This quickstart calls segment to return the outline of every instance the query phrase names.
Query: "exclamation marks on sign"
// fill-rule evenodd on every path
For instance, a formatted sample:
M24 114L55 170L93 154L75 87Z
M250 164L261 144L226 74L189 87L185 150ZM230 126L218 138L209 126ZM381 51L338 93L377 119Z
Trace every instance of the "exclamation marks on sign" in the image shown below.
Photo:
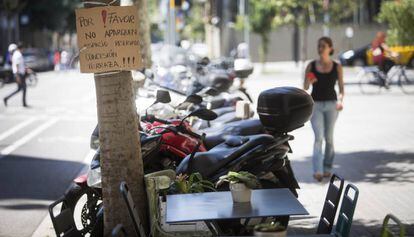
M123 64L125 67L126 63L128 65L132 64L133 66L135 63L135 57L123 57Z
M104 25L105 28L106 26L107 11L106 10L102 10L101 14Z

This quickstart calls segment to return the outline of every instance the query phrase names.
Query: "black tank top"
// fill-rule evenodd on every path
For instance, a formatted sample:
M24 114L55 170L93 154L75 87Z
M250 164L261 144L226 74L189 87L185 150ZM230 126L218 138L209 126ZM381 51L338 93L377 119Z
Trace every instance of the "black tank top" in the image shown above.
M314 73L315 77L317 78L317 82L314 83L312 87L312 91L311 95L315 102L316 101L324 101L337 100L337 95L335 89L335 85L338 79L338 75L337 64L336 62L333 62L332 70L330 72L326 73L322 73L317 71L316 68L316 61L312 61L311 64L311 72Z

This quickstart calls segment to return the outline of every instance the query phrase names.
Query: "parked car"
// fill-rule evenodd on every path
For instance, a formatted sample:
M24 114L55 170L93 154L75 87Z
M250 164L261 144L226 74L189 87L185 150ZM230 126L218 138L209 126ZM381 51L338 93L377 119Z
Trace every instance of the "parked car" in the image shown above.
M365 66L374 65L371 46L367 45L357 49L349 50L344 52L339 55L339 59L342 65L347 66ZM390 50L399 54L399 56L396 60L396 64L406 65L414 69L414 46L394 46L389 48Z
M35 71L43 71L52 70L54 67L53 62L51 61L47 50L36 48L27 48L22 52L24 59L26 67L28 67Z

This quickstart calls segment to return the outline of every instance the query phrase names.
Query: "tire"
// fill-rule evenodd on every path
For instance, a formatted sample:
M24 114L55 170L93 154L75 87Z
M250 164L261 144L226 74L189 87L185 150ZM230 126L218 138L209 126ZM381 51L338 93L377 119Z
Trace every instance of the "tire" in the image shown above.
M374 94L378 94L380 93L382 88L381 81L380 81L378 73L370 72L362 72L359 76L359 87L362 94L366 94L370 95Z
M414 94L414 72L411 72L414 70L410 70L410 72L408 72L404 69L402 69L401 73L399 76L398 82L401 89L405 94Z
M353 63L353 66L356 66L361 67L366 65L364 60L359 58L357 59L355 59Z
M408 68L413 69L414 69L414 55L410 60L408 64L407 65Z
M26 82L28 86L33 87L37 85L38 81L38 79L36 73L33 72L33 73L28 74L26 78Z
M65 194L65 200L62 208L70 208L73 214L73 220L76 226L80 233L84 236L91 233L96 230L95 226L102 225L102 224L97 223L97 218L99 210L102 204L102 195L98 190L87 187L83 187L76 184ZM101 221L103 219L99 218Z

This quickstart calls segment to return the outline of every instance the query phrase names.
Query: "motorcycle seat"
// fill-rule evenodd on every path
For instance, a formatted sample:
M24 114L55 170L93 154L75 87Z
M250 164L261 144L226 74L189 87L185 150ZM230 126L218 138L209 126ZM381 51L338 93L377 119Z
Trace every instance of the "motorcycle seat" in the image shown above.
M252 119L248 120L242 120L229 123L225 124L222 126L208 128L201 131L208 134L205 139L204 142L205 147L209 150L221 143L225 141L228 136L233 135L244 136L260 134L264 133L264 128L261 123L259 119Z
M246 137L238 136L229 136L226 141L215 147L209 151L196 153L192 159L191 170L188 170L191 155L188 155L176 169L177 174L191 172L199 172L204 177L208 177L216 171L237 159L253 152L258 152L258 149L263 148L271 147L275 144L275 140L271 135L259 134L261 135L244 136Z
M223 115L228 113L236 111L235 110L235 108L233 107L223 107L221 108L213 109L213 110L217 115L219 117Z

